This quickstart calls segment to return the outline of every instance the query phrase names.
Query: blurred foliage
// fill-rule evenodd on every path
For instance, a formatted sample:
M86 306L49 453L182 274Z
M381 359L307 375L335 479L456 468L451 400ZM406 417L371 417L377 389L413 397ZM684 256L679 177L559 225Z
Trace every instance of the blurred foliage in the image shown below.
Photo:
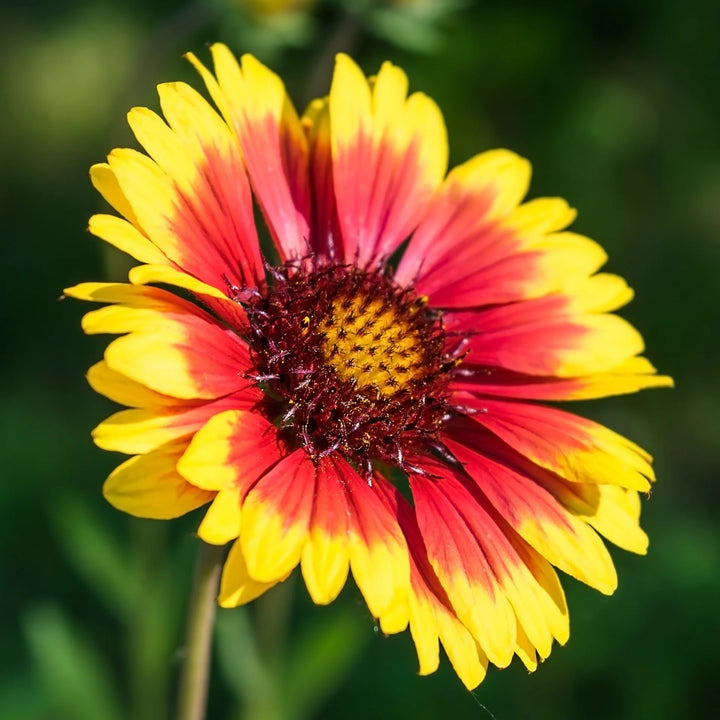
M209 717L216 719L438 717L667 719L700 716L720 704L715 676L716 611L720 604L719 462L720 390L716 273L720 267L720 146L718 139L720 45L716 40L720 6L713 2L595 0L491 3L432 0L277 2L139 0L53 3L37 0L0 9L0 95L3 99L0 140L3 282L0 286L4 343L0 416L0 540L0 717L16 720L163 720L174 702L185 603L192 573L197 514L169 524L128 519L107 506L100 494L101 481L119 459L92 447L87 431L112 409L86 386L81 373L100 356L105 340L79 334L80 304L57 303L63 285L121 274L125 261L106 253L82 228L101 203L87 180L87 168L114 146L132 143L123 115L134 104L157 106L153 87L161 81L194 77L179 55L213 40L226 40L236 52L254 51L281 73L299 104L326 90L335 51L350 50L369 72L388 57L408 71L412 85L437 99L447 118L453 163L494 145L510 147L534 161L533 195L559 194L581 209L576 229L598 239L610 253L609 269L630 279L638 299L623 313L643 331L652 361L676 378L677 389L575 406L653 450L660 482L643 510L652 545L647 559L616 553L621 585L610 600L566 579L573 628L570 641L530 677L519 665L491 674L473 695L464 690L445 659L436 675L419 679L410 635L382 638L352 586L329 608L315 608L298 582L283 586L247 609L219 612Z

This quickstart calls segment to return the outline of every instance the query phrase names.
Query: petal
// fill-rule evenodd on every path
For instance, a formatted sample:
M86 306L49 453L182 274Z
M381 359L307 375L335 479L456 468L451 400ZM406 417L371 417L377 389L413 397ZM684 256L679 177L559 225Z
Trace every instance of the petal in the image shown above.
M137 228L141 227L133 211L132 206L123 192L112 169L108 163L99 163L92 166L90 170L90 178L92 183L95 188L111 206Z
M198 487L210 490L220 490L235 487L240 490L242 499L257 479L282 459L284 448L278 437L277 429L260 414L243 409L232 409L216 414L195 434L186 451L178 463L178 471L190 482Z
M250 577L260 582L271 583L286 577L299 562L307 539L316 485L316 468L304 450L300 449L285 457L268 472L261 477L246 497L242 511L242 532L240 540Z
M536 649L518 621L515 648L515 653L521 660L529 672L534 672L537 668L537 658Z
M120 404L136 408L145 408L149 407L162 408L182 404L182 400L158 393L110 368L105 361L99 361L88 370L87 379L91 387L98 393Z
M313 505L308 540L302 551L302 572L309 594L316 604L327 604L336 598L346 581L349 569L349 517L350 511L346 494L346 477L355 472L343 460L325 461L316 477L316 492Z
M611 542L623 549L640 554L646 554L649 542L647 535L639 526L639 522L641 506L640 497L636 491L610 486L597 486L599 494L591 513L585 516L586 521ZM582 511L576 510L579 517Z
M158 519L169 519L178 517L208 502L214 497L215 493L200 489L188 483L176 472L176 463L187 445L184 441L168 443L147 454L130 458L113 471L104 484L103 493L108 502L121 511L140 517Z
M207 511L198 529L198 536L206 543L217 545L223 545L238 537L240 529L242 496L240 488L233 486L218 491Z
M511 254L521 244L500 222L507 217L522 199L527 191L530 177L530 164L526 161L508 150L493 150L478 155L452 170L430 201L426 213L412 238L396 272L396 280L402 284L409 284L417 280L419 292L431 295L440 286L447 284L447 277L463 277L468 271L477 272L485 265L490 265L505 254Z
M560 198L542 198L517 207L527 190L530 173L529 162L506 150L493 150L479 155L453 170L430 202L427 213L411 240L398 268L396 279L403 284L413 283L420 294L427 295L432 306L450 308L476 307L537 297L564 289L568 284L593 273L606 261L606 255L597 243L576 234L557 232L574 220L575 212Z
M376 617L391 613L396 606L406 604L410 585L410 571L406 541L398 524L397 519L382 490L388 481L378 475L374 476L371 484L347 467L343 474L346 484L346 494L349 510L349 540L350 566L355 580L372 615ZM386 632L398 632L405 626L402 622L399 628L386 627Z
M617 586L617 577L613 563L603 542L588 524L571 513L547 490L536 482L535 478L543 476L544 471L527 463L523 464L520 458L503 457L503 447L493 446L492 436L483 437L477 430L477 424L464 420L457 420L448 427L444 442L498 513L526 542L554 565L605 594L612 594Z
M328 98L311 101L303 116L302 122L307 134L309 146L309 177L312 190L312 218L310 239L314 250L320 255L334 260L347 257L343 244L343 240L339 225L334 187L331 148L330 119Z
M439 664L439 643L441 642L457 674L468 689L476 687L485 677L488 660L476 641L454 612L447 595L430 564L413 508L392 485L386 484L381 489L397 517L408 544L411 569L411 589L408 599L408 620L412 637L417 650L421 676L434 672ZM381 617L381 628L387 633L385 618Z
M226 45L215 44L210 47L217 81L192 53L187 56L202 77L212 98L233 130L242 152L255 194L283 260L307 254L307 240L309 233L308 151L306 138L300 121L280 78L250 55L243 55L240 67Z
M588 484L569 484L548 476L542 485L566 508L575 516L585 521L599 533L618 546L626 550L640 554L646 554L648 546L648 536L639 526L640 510L640 502L637 492L616 486Z
M109 303L125 303L137 305L150 305L153 300L160 302L171 301L171 294L164 290L156 288L141 289L133 288L125 283L86 282L63 289L63 295L86 301Z
M65 290L68 295L85 299L117 303L86 314L83 319L83 329L88 333L131 333L112 342L105 351L105 359L108 367L160 393L180 398L192 399L221 397L247 387L249 383L243 377L243 372L251 366L247 346L237 335L223 328L208 314L191 304L161 289L117 284L87 283Z
M230 608L247 603L260 596L267 590L275 585L278 581L268 582L259 582L250 577L241 544L238 539L232 546L225 562L221 579L218 601L221 607Z
M487 573L501 595L509 602L515 617L509 620L508 630L516 643L518 626L529 642L534 659L535 648L543 659L549 655L554 637L564 643L568 634L568 618L564 597L558 581L548 564L528 547L493 509L482 495L457 473L432 461L425 469L436 477L432 480L410 480L414 490L426 494L429 488L417 486L431 484L435 497L431 500L436 508L443 508L437 496L445 495L445 511L454 506L456 536L460 527L471 538L468 552L473 542L477 545L476 551L486 559ZM493 653L486 648L487 636L496 631L481 627L476 630L468 626L494 663ZM451 602L457 608L454 601L456 590L455 586L448 587L443 583ZM424 539L428 542L428 536L423 532ZM457 583L457 571L454 576Z
M110 157L109 162L124 193L133 206L138 219L148 235L178 267L212 285L224 289L223 274L237 285L256 285L263 275L249 185L236 140L225 122L195 90L183 83L166 83L158 87L161 105L169 126L157 115L146 108L134 108L128 115L128 120L137 138L157 164L157 169L152 171L153 185L160 184L164 187L161 197L169 199L170 205L156 203L154 197L142 196L143 180L149 176L149 164L133 162L133 156Z
M245 347L239 342L228 342L227 337L216 326L199 323L184 322L170 325L161 333L134 333L115 340L106 348L105 359L109 367L159 392L184 399L213 399L244 389L248 383L242 376L242 369L249 367Z
M568 480L581 483L612 484L647 492L654 477L649 455L635 444L605 427L584 418L557 409L526 403L498 401L466 394L457 394L453 400L473 410L472 420L488 429L522 455Z
M505 527L505 534L511 542L521 561L534 577L536 583L535 588L535 598L553 637L561 644L565 644L569 637L569 614L565 595L559 578L549 561L523 540L513 531L509 527ZM547 658L547 654L541 653L541 659ZM519 630L523 629L521 623ZM539 649L535 644L535 649Z
M498 583L478 531L461 510L461 504L468 501L467 494L460 491L457 485L447 481L427 480L420 476L411 476L411 483L418 524L426 547L429 560L458 617L478 642L490 661L500 667L507 667L512 657L516 630L513 609ZM494 534L499 531L490 524L482 533Z
M431 270L424 264L416 286L419 293L427 295L431 304L438 307L459 309L485 306L531 299L572 288L598 270L607 258L601 247L588 238L567 232L554 234L531 240L514 235L504 226L485 227L472 237L462 237L461 244ZM623 284L617 300L604 309L615 309L630 301L632 292Z
M353 261L362 266L383 261L407 238L419 222L428 200L441 182L447 167L447 137L441 113L433 101L419 92L407 97L407 79L403 71L389 63L384 63L375 79L369 82L351 59L342 54L337 57L329 98L334 187L346 261Z
M103 449L131 454L143 454L169 441L193 435L213 416L229 408L250 408L258 401L260 392L254 388L248 388L247 391L232 394L216 401L199 404L163 407L153 406L121 411L112 415L97 426L92 433L94 442Z
M488 659L470 633L454 614L441 604L436 604L435 613L438 624L438 631L441 642L456 673L467 689L471 690L481 683L485 677L487 671ZM418 624L411 619L411 628Z
M134 226L126 220L111 215L97 214L90 218L88 229L91 233L107 242L123 252L145 263L171 263L164 253Z
M487 366L474 366L470 363L464 363L456 373L455 382L451 384L455 391L471 391L477 394L531 400L572 400L589 399L636 392L643 389L658 387L673 387L673 381L670 377L657 375L656 370L646 358L637 356L629 359L607 372L584 376L565 378L524 374Z
M552 296L497 307L480 312L452 313L445 316L445 325L449 332L467 334L467 362L476 365L497 367L525 374L573 377L611 371L644 350L644 342L636 329L617 315L575 312L572 307L572 298L561 295Z
M370 486L342 457L325 459L318 468L316 479L316 490L308 541L303 549L302 562L303 574L313 601L326 604L335 598L345 583L349 564L356 582L373 616L379 617L390 612L405 600L409 587L409 569L405 542L396 520L381 490L386 481L377 477ZM385 624L383 628L386 632L397 632L398 628L390 630Z
M168 442L192 435L208 417L196 408L181 407L165 410L156 408L150 409L141 408L121 411L112 415L97 426L91 433L96 445L105 450L121 452L128 454L141 454L149 452Z
M140 265L131 269L128 275L130 282L135 285L143 285L155 283L175 286L189 291L201 302L222 319L239 334L243 334L248 326L247 317L243 308L239 303L229 298L225 293L231 291L231 284L226 287L224 292L199 280L188 274L163 265Z
M577 214L575 210L569 206L563 198L538 198L527 202L515 209L509 219L508 224L523 235L530 235L541 236L561 230L573 222Z
M153 283L160 283L182 288L190 291L197 296L219 299L229 304L234 304L225 293L212 286L201 281L188 274L162 264L144 264L131 269L128 275L132 285L147 285Z
M579 277L570 280L573 276L565 275L565 281L562 286L553 287L552 290L558 290L566 294L567 307L572 312L610 312L616 310L630 302L634 295L633 291L622 277L606 273L601 273L588 277Z

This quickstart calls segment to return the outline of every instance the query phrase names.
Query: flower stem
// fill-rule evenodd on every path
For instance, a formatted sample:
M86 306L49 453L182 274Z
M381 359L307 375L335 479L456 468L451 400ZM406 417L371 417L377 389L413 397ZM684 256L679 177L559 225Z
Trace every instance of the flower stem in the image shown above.
M185 656L180 681L177 720L203 720L205 714L209 673L212 632L216 607L216 598L221 568L225 553L225 547L211 545L201 542L196 564L186 630Z

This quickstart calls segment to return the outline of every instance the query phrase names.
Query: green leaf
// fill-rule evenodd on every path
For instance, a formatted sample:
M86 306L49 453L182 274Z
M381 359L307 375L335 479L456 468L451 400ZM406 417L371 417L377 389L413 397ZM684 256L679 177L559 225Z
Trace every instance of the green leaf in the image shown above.
M219 609L216 617L215 636L219 669L232 692L239 698L246 702L259 695L265 694L270 679L258 653L248 611L245 607L230 609Z
M120 544L116 542L107 528L90 511L82 501L68 499L61 503L56 509L53 515L56 535L66 557L74 568L106 606L119 617L126 619L131 609L136 592L128 559Z
M322 617L318 621L306 626L290 653L287 664L287 672L283 689L287 710L287 716L299 720L311 716L321 703L336 689L355 663L372 635L366 623L362 622L355 607L321 613Z
M23 618L24 631L39 681L54 720L118 720L122 717L116 692L102 657L97 650L68 619L56 605L47 604L34 607L27 611Z
M39 689L37 681L26 672L5 676L0 684L0 717L15 720L39 720L48 716L48 706Z

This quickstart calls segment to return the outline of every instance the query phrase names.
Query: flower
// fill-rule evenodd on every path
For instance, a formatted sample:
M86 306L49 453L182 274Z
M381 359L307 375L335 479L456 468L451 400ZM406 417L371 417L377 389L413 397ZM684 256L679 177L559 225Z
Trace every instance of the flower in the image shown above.
M349 570L384 633L410 629L423 675L437 669L440 643L467 688L481 683L489 663L506 667L515 654L531 670L568 636L568 610L554 566L608 595L616 588L616 571L601 536L632 553L645 553L648 539L639 526L639 492L647 492L654 477L647 452L603 426L540 402L599 397L672 384L644 359L641 335L613 311L630 300L631 291L620 277L597 272L607 256L594 241L566 230L576 213L558 197L523 201L530 180L529 162L506 150L485 151L448 173L444 119L434 102L420 92L407 96L407 77L389 62L368 79L348 56L338 56L329 96L313 101L299 119L280 79L250 55L237 62L225 45L211 46L215 74L189 54L219 112L184 82L158 87L164 120L146 107L130 110L129 125L147 153L117 148L90 172L94 185L119 215L92 216L89 231L143 263L129 271L129 283L83 283L65 291L73 297L107 304L82 318L85 333L120 333L87 375L93 389L128 408L108 417L92 433L99 447L133 455L110 474L103 493L116 508L141 517L174 518L210 502L197 533L205 543L232 543L222 576L219 601L225 607L248 602L287 577L298 564L313 601L329 604L344 586ZM253 202L265 220L271 239L261 251Z

